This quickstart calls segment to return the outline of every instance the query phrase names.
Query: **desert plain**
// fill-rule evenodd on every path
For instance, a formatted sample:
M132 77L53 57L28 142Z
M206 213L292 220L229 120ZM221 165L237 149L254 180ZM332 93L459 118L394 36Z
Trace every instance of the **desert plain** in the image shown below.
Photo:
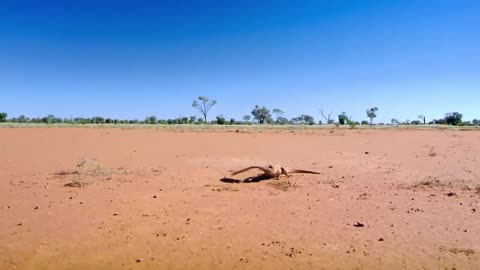
M384 269L480 269L480 132L449 129L326 129L312 130L259 130L227 129L223 130L111 128L0 128L0 269ZM293 168L319 171L319 175L295 173L292 177L254 182L240 182L245 178L254 176L259 172L251 171L231 178L231 172L248 166L278 164Z

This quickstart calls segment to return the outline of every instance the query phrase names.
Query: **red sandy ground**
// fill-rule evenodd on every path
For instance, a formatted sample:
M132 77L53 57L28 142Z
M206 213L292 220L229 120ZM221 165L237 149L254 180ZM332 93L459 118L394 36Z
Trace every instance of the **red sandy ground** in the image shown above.
M154 129L0 128L0 269L480 269L480 190L476 189L480 183L480 132L443 130L348 130L236 132L163 131ZM219 181L233 170L252 165L262 165L276 162L289 167L320 171L321 175L295 174L293 178L252 183L230 183ZM79 174L69 174L83 158L88 161ZM82 188L63 186L75 179L88 184ZM239 176L243 178L258 174L252 171ZM365 227L353 226L358 222Z

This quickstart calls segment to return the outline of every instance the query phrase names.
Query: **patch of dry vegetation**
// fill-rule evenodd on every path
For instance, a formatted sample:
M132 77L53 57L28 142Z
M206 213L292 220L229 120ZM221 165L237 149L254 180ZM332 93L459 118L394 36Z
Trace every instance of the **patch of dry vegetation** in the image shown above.
M298 186L298 185L290 183L289 181L272 181L267 184L275 189L283 191L287 191L291 189L297 188Z
M92 183L93 180L100 178L107 179L111 179L111 172L103 167L101 163L95 159L82 159L76 164L75 169L76 170L68 171L63 170L56 173L54 175L63 178L72 177L70 182L63 186L70 187L82 188Z
M426 187L430 188L435 187L443 187L448 185L446 184L441 182L438 178L428 176L430 177L428 177L413 185L412 186L413 188Z
M449 191L445 195L450 197L457 196L457 193L470 192L474 191L474 194L480 195L480 185L467 184L464 180L458 179L451 181L445 182L440 180L436 177L429 176L414 184L408 184L410 185L405 184L399 185L398 188L405 189L410 189L416 191L428 191L426 190L442 192Z

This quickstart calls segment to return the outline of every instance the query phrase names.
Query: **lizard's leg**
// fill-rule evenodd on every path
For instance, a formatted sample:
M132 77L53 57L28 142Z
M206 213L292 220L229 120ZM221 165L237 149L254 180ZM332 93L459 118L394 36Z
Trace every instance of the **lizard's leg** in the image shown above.
M288 178L292 175L289 175L286 169L282 167L281 170L281 174L283 174Z

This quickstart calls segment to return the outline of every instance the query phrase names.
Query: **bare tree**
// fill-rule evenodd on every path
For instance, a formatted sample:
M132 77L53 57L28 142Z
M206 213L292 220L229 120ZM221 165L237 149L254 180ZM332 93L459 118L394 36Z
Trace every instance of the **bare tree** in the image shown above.
M193 107L200 111L204 117L205 124L207 124L207 115L209 111L217 102L214 100L209 100L209 98L203 96L199 96L201 97L198 97L198 101L196 100L193 101L192 106Z
M324 109L322 108L320 108L320 111L322 116L325 120L327 124L330 124L332 120L331 121L331 116L333 112L332 111L326 115L325 116Z

